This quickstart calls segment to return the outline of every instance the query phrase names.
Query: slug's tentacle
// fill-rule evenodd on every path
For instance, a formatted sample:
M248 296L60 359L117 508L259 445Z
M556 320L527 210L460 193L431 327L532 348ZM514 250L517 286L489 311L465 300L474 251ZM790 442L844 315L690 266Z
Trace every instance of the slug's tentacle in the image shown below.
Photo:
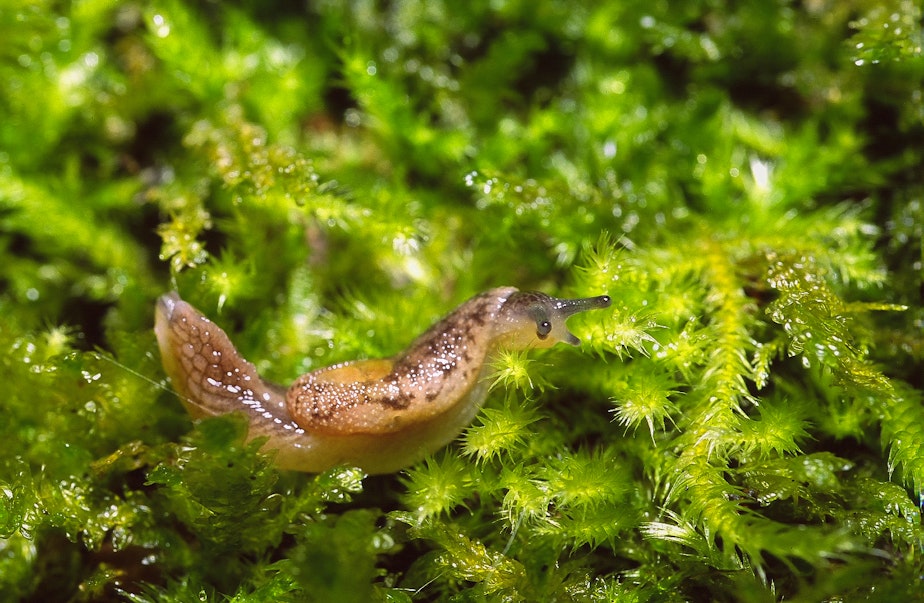
M341 464L357 465L370 473L385 473L400 469L451 441L474 417L487 395L488 356L497 348L525 349L551 346L559 340L576 346L580 341L566 329L565 320L575 313L610 306L609 296L569 300L506 287L489 290L470 299L415 340L404 353L390 359L349 362L304 374L287 390L261 379L252 365L240 356L224 332L175 293L164 295L157 303L155 329L166 372L194 417L243 410L250 418L249 438L268 437L265 448L278 450L277 463L283 468L315 472Z
M504 315L498 323L498 329L507 329L506 333L500 333L501 345L522 349L534 347L549 347L560 341L575 346L580 344L580 340L566 329L566 319L575 314L589 310L607 308L611 303L611 298L607 295L588 298L568 299L555 298L539 292L528 291L513 293L504 306ZM530 332L534 326L535 333Z

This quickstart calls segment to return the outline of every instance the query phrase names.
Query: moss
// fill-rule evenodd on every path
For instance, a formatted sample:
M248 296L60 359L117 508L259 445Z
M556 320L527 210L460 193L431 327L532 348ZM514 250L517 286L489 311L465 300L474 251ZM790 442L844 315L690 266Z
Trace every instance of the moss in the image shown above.
M0 436L0 590L5 600L314 600L605 601L907 599L920 590L924 469L921 326L924 63L921 7L904 0L792 3L559 2L450 4L412 1L290 4L145 2L22 3L0 0L0 372L6 381ZM164 378L151 329L154 298L173 287L225 327L246 357L278 383L340 360L391 355L440 316L477 291L504 284L568 295L612 295L613 307L571 321L583 348L500 356L487 406L457 442L396 476L368 478L347 467L316 476L279 472L236 416L190 422Z

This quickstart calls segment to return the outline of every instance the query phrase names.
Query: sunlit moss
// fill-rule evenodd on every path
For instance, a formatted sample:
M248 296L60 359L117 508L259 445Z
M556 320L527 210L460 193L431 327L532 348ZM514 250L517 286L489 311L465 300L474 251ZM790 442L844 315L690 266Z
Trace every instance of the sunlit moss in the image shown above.
M534 405L529 401L520 400L515 396L508 396L503 409L490 408L483 410L479 419L479 423L468 428L463 437L465 453L481 461L490 461L501 455L518 453L524 449L526 442L531 436L529 426L538 420Z

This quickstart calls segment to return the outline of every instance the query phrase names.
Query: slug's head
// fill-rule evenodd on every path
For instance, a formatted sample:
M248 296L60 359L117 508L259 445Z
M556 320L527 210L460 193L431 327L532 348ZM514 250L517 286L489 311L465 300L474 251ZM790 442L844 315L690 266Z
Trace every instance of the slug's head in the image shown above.
M494 333L498 346L510 349L547 348L560 341L577 346L581 341L567 330L566 321L571 315L589 310L607 308L611 303L611 298L606 295L588 298L572 299L563 299L555 298L539 292L525 291L517 291L510 295L499 311Z

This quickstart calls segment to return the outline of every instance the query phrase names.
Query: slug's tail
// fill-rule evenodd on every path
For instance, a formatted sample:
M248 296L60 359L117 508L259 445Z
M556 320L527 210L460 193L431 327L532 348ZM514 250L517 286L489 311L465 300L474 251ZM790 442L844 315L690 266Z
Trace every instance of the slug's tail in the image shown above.
M169 292L158 299L155 312L155 331L165 371L190 414L198 417L215 415L239 410L276 415L285 408L285 391L280 387L262 380L253 365L240 356L225 332L185 301L175 292Z

